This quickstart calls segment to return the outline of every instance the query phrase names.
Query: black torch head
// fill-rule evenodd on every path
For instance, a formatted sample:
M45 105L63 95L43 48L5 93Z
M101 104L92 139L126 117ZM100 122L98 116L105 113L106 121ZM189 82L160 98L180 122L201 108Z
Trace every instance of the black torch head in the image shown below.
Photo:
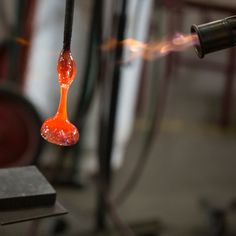
M197 35L199 39L199 42L195 47L197 54L200 58L203 58L205 54L218 51L224 49L232 47L236 44L236 16L232 16L221 20L214 21L209 23L198 25L192 25L191 29L191 33Z

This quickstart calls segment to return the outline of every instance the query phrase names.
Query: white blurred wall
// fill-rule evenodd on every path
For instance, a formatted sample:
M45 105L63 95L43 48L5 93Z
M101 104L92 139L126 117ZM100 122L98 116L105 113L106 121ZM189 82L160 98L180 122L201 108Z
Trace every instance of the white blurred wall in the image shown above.
M122 67L122 77L120 87L118 110L117 114L115 138L113 152L112 165L114 169L118 169L122 164L126 146L132 131L134 116L134 111L136 103L139 80L140 78L141 60L137 59L132 62ZM149 28L150 12L153 0L131 0L128 9L128 16L126 38L134 38L142 41L146 41L147 31ZM99 102L95 99L88 122L86 126L86 135L85 139L86 151L83 163L86 170L93 172L97 169L96 154L96 147L97 135L94 133L98 130L97 123L97 115L99 107ZM96 98L100 97L97 94Z
M115 138L114 156L113 161L114 165L118 167L122 164L122 160L124 155L125 147L127 143L131 133L133 125L134 115L137 97L138 87L140 76L142 61L141 59L137 59L126 65L124 65L122 69L122 78L121 82L119 100L118 113ZM145 42L148 33L149 27L150 13L152 4L152 0L130 0L129 12L127 26L126 38L134 38L141 41Z

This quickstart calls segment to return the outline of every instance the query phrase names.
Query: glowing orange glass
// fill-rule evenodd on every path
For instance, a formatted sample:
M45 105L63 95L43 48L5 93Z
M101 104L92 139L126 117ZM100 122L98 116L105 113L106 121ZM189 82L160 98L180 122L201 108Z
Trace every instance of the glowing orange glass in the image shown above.
M60 87L60 100L57 112L54 117L48 118L43 124L41 128L41 134L44 139L52 143L59 145L65 146L69 146L75 144L79 139L79 133L76 127L69 121L67 113L67 96L70 85L74 79L76 72L76 66L74 60L70 51L68 50L62 50L58 60L57 68L58 76Z

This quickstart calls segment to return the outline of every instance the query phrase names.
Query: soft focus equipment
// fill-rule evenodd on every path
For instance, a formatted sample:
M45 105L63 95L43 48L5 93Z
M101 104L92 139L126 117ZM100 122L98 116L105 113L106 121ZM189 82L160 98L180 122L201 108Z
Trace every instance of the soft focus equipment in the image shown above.
M215 21L209 23L198 25L192 25L191 29L191 33L193 34L197 34L199 38L199 44L194 46L196 50L198 57L203 58L206 54L235 46L236 42L236 15L234 16L228 17L224 19Z

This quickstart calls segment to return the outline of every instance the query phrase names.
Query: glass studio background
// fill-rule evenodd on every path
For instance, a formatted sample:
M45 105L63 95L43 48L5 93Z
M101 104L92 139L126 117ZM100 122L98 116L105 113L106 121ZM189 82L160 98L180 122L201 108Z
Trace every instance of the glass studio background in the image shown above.
M128 60L133 47L120 44L102 49L113 39L117 40L131 38L144 43L163 42L170 40L178 34L189 34L191 25L213 21L235 14L236 8L234 1L219 1L183 0L179 1L149 0L123 0L115 1L75 0L74 21L72 39L72 51L77 67L77 76L70 89L68 101L69 116L80 130L80 142L74 146L67 148L60 147L47 143L41 139L39 129L42 121L55 113L59 99L59 89L56 68L57 59L62 48L65 0L10 0L0 2L0 58L1 62L0 73L1 83L0 94L0 129L2 136L0 164L2 168L23 165L36 164L56 189L59 197L70 213L64 217L47 219L35 222L28 222L0 228L1 235L32 235L32 230L39 235L97 235L149 235L235 235L235 209L236 155L234 74L235 70L235 48L207 55L202 61L197 57L192 47L160 57L155 54L151 60L147 60L142 56ZM9 104L9 100L16 96L14 106ZM100 188L105 185L105 194Z

